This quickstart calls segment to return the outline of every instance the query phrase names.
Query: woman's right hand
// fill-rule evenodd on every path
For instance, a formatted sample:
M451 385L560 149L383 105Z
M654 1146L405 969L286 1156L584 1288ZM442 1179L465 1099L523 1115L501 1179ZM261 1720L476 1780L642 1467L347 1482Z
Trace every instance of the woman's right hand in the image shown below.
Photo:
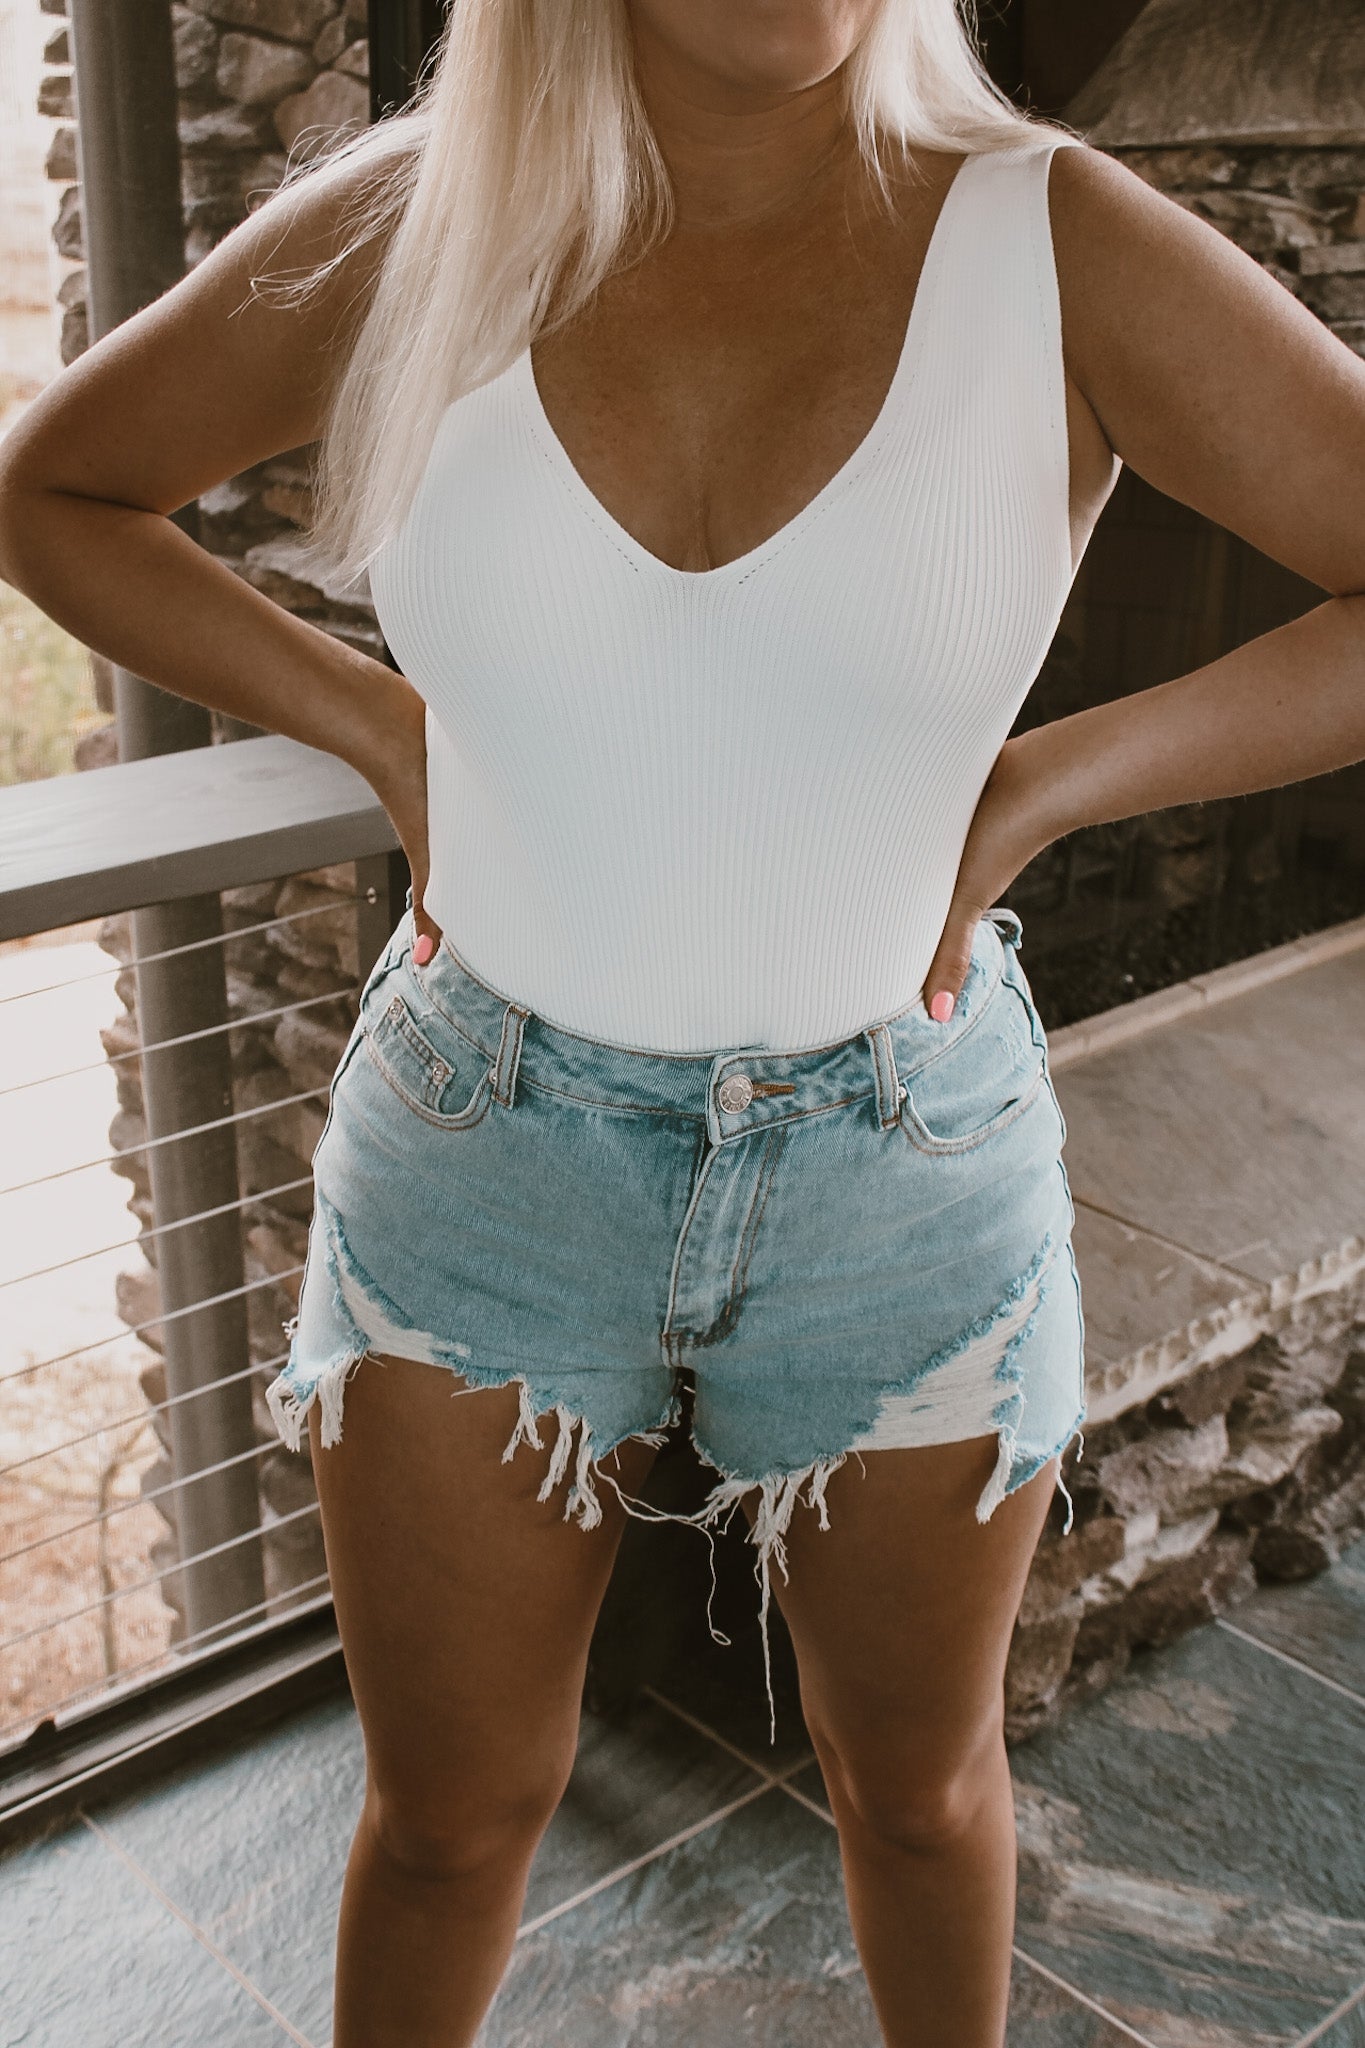
M432 956L440 942L441 930L425 912L423 901L429 875L429 861L425 723L425 703L405 677L393 675L396 688L377 703L372 743L366 749L364 763L357 763L384 805L402 844L412 873L414 956L419 966Z

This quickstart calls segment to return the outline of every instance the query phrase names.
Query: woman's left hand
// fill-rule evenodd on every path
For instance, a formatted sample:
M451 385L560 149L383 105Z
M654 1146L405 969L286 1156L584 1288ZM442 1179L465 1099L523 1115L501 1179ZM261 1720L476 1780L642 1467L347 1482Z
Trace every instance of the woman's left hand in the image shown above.
M962 854L948 915L924 983L924 1001L930 1015L942 1023L951 1017L969 969L975 932L979 921L1028 862L1058 835L1042 826L1036 732L1008 739L997 757L980 796Z

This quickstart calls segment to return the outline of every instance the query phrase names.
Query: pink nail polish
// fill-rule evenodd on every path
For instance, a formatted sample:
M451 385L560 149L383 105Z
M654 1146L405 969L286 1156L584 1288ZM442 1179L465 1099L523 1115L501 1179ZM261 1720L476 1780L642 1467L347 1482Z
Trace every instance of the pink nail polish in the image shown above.
M425 965L430 959L435 949L434 943L429 934L422 933L417 937L413 949L413 960L418 965Z
M946 990L939 990L934 996L929 1007L929 1013L935 1021L943 1022L948 1020L953 1013L955 1002L953 994Z

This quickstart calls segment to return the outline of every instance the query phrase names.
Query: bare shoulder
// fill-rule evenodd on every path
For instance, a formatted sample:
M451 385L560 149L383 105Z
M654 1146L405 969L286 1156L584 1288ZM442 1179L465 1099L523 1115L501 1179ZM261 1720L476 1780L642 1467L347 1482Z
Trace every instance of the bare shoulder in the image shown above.
M359 239L356 232L385 170L369 157L329 162L268 198L169 290L85 351L44 390L5 437L2 482L9 488L63 489L169 514L218 482L278 453L308 444L322 431L336 382L363 316L389 240L387 228ZM318 280L307 292L296 289L309 276Z
M1215 228L1100 151L1085 146L1057 148L1052 159L1050 203L1067 365L1115 453L1154 486L1205 514L1325 589L1339 594L1365 588L1365 364L1276 279Z
M395 164L361 156L322 164L316 172L274 193L205 258L195 275L221 265L225 282L243 287L253 291L310 272L319 273L319 285L297 309L306 326L294 331L313 340L319 355L329 359L340 351L347 311L361 306L387 249L388 233L382 230L360 241L353 233L370 206L381 201L385 187L392 189Z

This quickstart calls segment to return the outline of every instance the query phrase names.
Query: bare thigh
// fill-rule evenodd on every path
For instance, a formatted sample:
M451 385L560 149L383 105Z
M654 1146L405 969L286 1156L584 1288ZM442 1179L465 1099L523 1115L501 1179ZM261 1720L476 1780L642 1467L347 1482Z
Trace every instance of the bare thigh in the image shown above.
M310 1425L310 1445L339 1630L364 1739L371 1783L392 1813L429 1815L433 1835L460 1831L463 1818L480 1824L504 1801L510 1814L552 1806L573 1765L590 1637L627 1517L612 1487L600 1487L603 1521L590 1531L563 1517L573 1467L543 1504L536 1499L547 1459L523 1442L510 1462L500 1462L519 1413L517 1384L452 1395L467 1382L441 1367L370 1353L347 1384L342 1441L323 1449ZM639 1489L658 1450L631 1438L602 1463L629 1493ZM539 1423L542 1440L557 1427L552 1414Z
M1000 1502L988 1523L977 1523L974 1508L996 1460L994 1435L952 1444L868 1452L848 1460L830 1479L826 1495L830 1527L821 1530L816 1514L799 1505L786 1536L789 1583L774 1569L772 1591L788 1623L797 1659L804 1716L823 1768L842 1782L855 1807L884 1806L909 1813L941 1805L1001 1733L1005 1663L1031 1560L1055 1492L1056 1459Z

